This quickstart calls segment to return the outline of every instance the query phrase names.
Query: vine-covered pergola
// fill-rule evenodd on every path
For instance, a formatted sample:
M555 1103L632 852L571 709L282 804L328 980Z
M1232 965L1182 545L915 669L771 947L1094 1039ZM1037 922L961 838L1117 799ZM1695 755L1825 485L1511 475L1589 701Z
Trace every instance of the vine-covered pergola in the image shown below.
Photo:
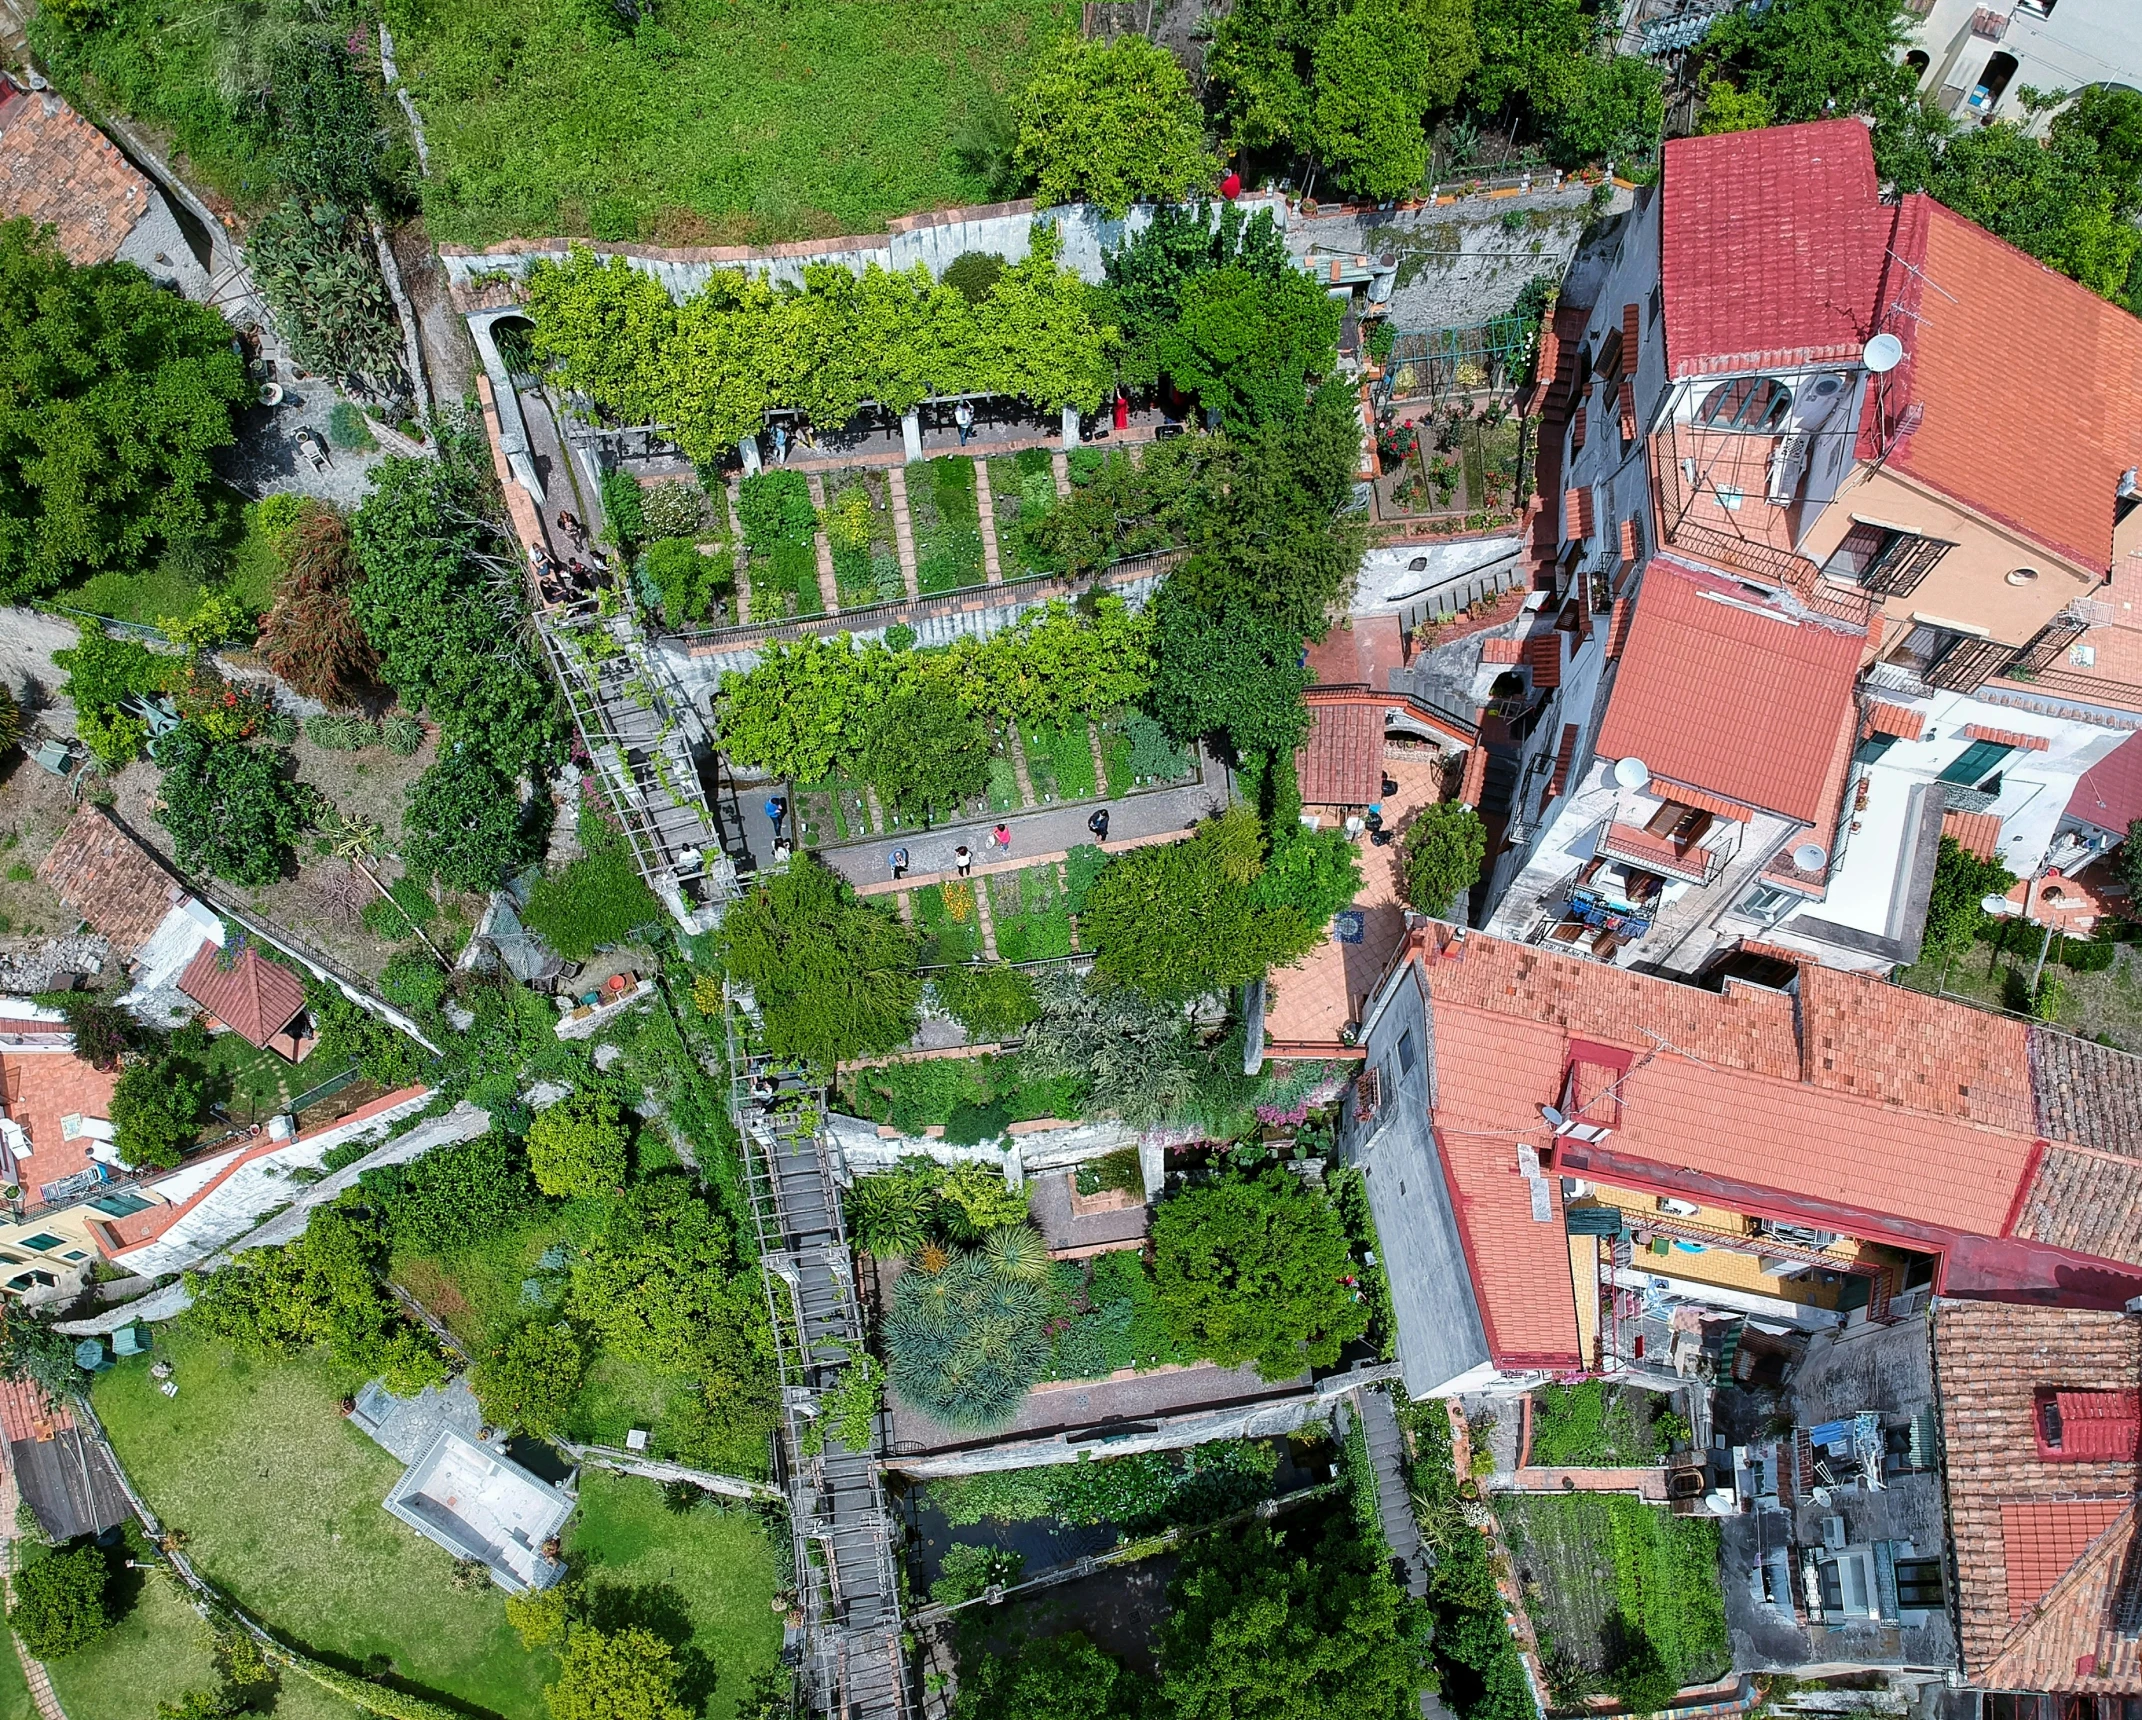
M1438 405L1450 395L1469 392L1480 384L1461 383L1460 376L1468 368L1478 371L1487 387L1498 390L1516 385L1531 359L1539 325L1536 316L1508 314L1480 322L1432 329L1397 330L1376 391L1379 411L1396 395L1410 399L1426 398ZM1397 385L1403 376L1408 383L1401 392Z

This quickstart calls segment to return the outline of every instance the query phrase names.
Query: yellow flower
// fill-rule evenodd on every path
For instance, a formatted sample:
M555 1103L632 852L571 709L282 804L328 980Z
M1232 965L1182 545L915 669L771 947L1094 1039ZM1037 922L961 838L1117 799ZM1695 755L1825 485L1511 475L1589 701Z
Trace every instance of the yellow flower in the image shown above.
M964 925L975 917L976 901L973 884L966 882L947 883L943 889L943 900L949 919L955 923Z

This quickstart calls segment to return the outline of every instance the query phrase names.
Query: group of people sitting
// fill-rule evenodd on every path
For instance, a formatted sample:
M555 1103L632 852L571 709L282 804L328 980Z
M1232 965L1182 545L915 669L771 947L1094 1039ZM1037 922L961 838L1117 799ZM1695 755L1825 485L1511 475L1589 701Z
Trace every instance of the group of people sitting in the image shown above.
M588 541L584 525L570 512L561 510L557 516L557 527L568 543L585 552L585 561L580 554L571 554L562 566L557 556L545 547L531 548L530 559L541 597L546 606L570 603L592 596L608 573L608 559Z

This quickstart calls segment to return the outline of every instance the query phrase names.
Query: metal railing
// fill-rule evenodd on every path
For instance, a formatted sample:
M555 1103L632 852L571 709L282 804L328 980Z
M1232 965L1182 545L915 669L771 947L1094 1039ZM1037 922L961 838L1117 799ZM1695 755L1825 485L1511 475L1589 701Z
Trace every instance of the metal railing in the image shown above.
M1648 870L1663 872L1679 879L1702 884L1712 883L1722 874L1731 857L1730 851L1711 849L1658 836L1646 830L1609 819L1603 822L1597 846L1598 851Z

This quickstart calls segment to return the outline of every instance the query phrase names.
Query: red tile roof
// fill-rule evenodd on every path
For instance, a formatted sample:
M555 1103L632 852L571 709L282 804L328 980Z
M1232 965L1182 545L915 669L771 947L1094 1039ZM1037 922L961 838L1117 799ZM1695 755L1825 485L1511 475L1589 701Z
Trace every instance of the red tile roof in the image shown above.
M2066 809L2068 815L2124 835L2129 823L2142 817L2142 733L2136 733L2083 772Z
M2132 1390L2059 1391L2053 1395L2062 1421L2061 1458L2068 1461L2134 1460L2142 1439L2142 1394Z
M2004 1504L2001 1510L2009 1618L2018 1620L2043 1598L2095 1540L2123 1514L2127 1501L2116 1497Z
M1868 705L1866 721L1870 732L1893 735L1906 740L1919 741L1924 733L1924 714L1909 708L1875 701Z
M2140 1469L2134 1461L2048 1462L2039 1457L2033 1427L2038 1392L2129 1386L2142 1372L2142 1326L2118 1312L1941 1299L1933 1314L1933 1335L1964 1673L1976 1684L2037 1690L2120 1689L2142 1694L2135 1643L2120 1641L2109 1617L2126 1548L2133 1535L2132 1501Z
M2103 574L2111 565L2116 486L2123 471L2142 462L2142 322L1924 196L1911 196L1901 206L1895 243L1903 267L1892 267L1884 295L1917 316L1895 315L1883 325L1905 342L1908 358L1888 379L1882 420L1870 412L1859 443L1862 459L1881 453L1885 427L1897 432L1889 466L2012 528L2077 566ZM1999 359L1998 397L1988 398L1985 367L1990 354ZM2058 460L2030 459L2029 450L2058 447Z
M1966 724L1964 731L1968 738L2006 745L2017 750L2038 751L2049 750L2049 741L2046 737L1996 729L1977 724Z
M1664 799L1669 799L1681 805L1708 811L1717 816L1741 823L1749 823L1753 815L1748 807L1675 780L1654 774L1651 780L1651 791Z
M1462 780L1456 797L1459 803L1468 807L1477 808L1484 791L1489 752L1485 746L1476 744L1467 750Z
M40 874L61 900L105 936L122 960L132 957L185 892L152 852L100 807L85 804L77 811L39 868Z
M302 985L288 969L262 959L249 943L234 953L226 947L204 944L178 979L178 989L254 1046L266 1048L305 1007Z
M1624 596L1616 600L1612 609L1605 654L1607 660L1617 660L1624 652L1634 617L1634 601Z
M1662 556L1652 558L1636 598L1636 612L1598 738L1597 751L1603 758L1639 757L1654 773L1803 822L1815 823L1825 815L1841 737L1856 721L1853 690L1865 633L1751 603L1737 585Z
M22 217L56 226L59 248L75 263L85 265L110 261L149 206L150 186L107 138L63 100L51 92L24 92L0 77L0 218Z
M1482 640L1482 663L1515 665L1525 660L1526 641L1513 636L1492 636Z
M1998 842L2002 827L2002 819L1995 813L1967 813L1948 811L1943 816L1942 831L1945 836L1953 837L1964 850L1982 860L1991 861L1998 857Z
M67 1403L50 1398L41 1386L28 1379L0 1379L0 1437L10 1444L20 1441L45 1441L76 1426Z
M1380 800L1383 729L1382 712L1367 704L1317 704L1311 708L1312 724L1306 744L1297 752L1296 765L1301 798L1307 805L1368 806Z
M1669 141L1665 150L1662 196L1662 274L1667 352L1671 375L1681 376L1855 359L1871 333L1894 212L1881 204L1867 127L1854 120L1839 120Z
M32 1153L19 1169L25 1191L36 1199L39 1190L90 1168L95 1162L88 1151L95 1142L87 1134L66 1140L63 1119L71 1115L108 1119L110 1100L118 1079L118 1072L104 1073L66 1052L0 1053L0 1110L28 1131Z
M1561 635L1550 629L1527 640L1524 649L1524 661L1530 669L1534 686L1538 689L1551 689L1560 685L1562 664L1561 657Z
M1568 781L1568 776L1581 733L1581 726L1575 723L1566 723L1563 727L1553 768L1546 790L1546 798L1550 800L1562 793Z

